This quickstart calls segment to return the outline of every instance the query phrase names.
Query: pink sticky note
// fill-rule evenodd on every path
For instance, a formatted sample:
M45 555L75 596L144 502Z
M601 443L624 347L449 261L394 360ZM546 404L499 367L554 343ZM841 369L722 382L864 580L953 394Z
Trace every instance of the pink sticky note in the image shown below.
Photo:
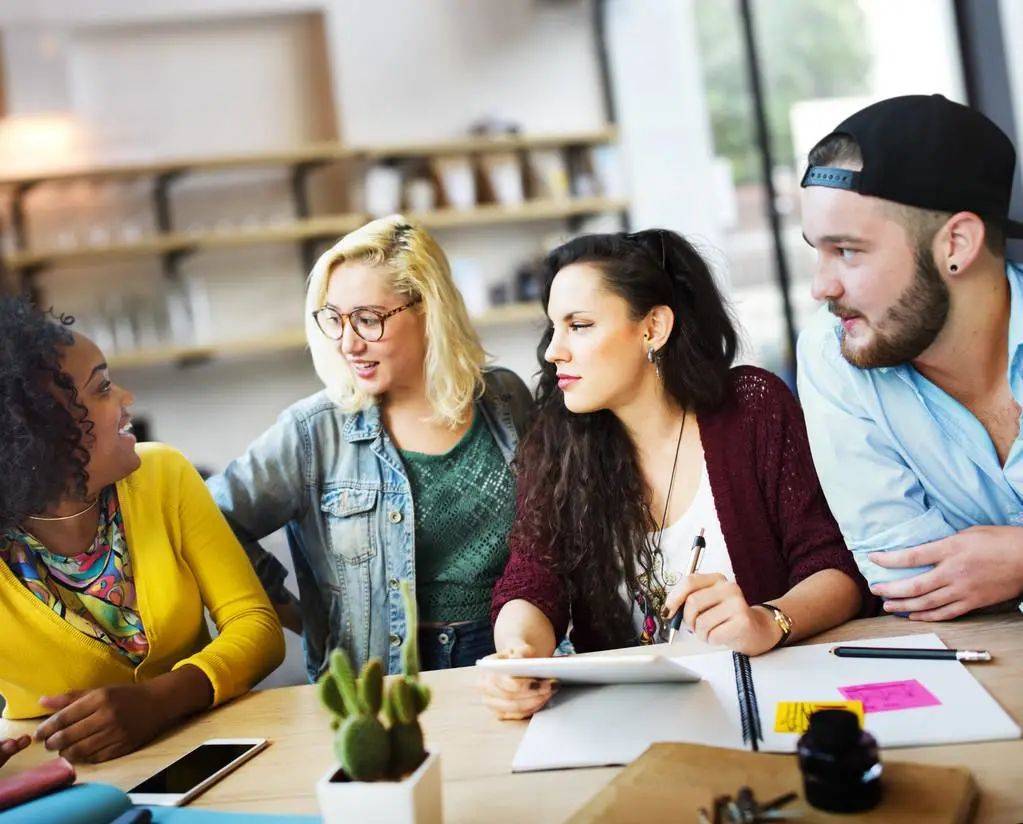
M872 713L940 705L940 701L917 680L909 680L838 687L840 693L848 700L862 700L865 713Z

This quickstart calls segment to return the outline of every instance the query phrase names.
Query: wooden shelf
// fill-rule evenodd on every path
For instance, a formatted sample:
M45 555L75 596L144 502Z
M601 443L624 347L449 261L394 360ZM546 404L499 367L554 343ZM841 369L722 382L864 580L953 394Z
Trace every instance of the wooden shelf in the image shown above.
M498 327L512 325L540 325L547 319L538 301L525 303L510 303L495 307L480 315L472 318L474 325L479 329Z
M112 369L139 369L159 366L176 365L180 366L200 363L219 358L240 358L279 353L304 349L306 345L305 331L297 328L282 331L257 338L248 338L184 346L173 346L157 347L108 356L108 363ZM494 308L472 319L474 325L479 329L518 324L539 323L545 318L538 303L513 303Z
M18 270L59 264L68 265L98 263L116 259L155 256L177 252L193 252L202 250L288 242L312 238L346 234L362 225L367 220L363 214L344 214L316 217L281 225L199 233L174 233L153 236L137 242L62 250L39 250L11 255L5 260L9 269Z
M118 354L108 357L109 367L119 369L133 369L164 365L186 365L224 357L241 357L276 353L303 348L306 344L304 330L293 329L257 338L249 338L194 345L157 347Z
M607 144L617 140L617 130L612 125L599 130L546 135L531 135L527 134L486 137L470 137L445 141L385 145L378 145L355 150L357 155L368 160L395 158L424 157L443 155L474 154L496 151L517 151L533 149L556 148Z
M149 176L153 177L191 172L207 172L266 166L293 166L305 163L336 162L354 157L357 151L335 142L322 142L292 149L243 154L230 154L179 158L160 161L102 165L61 170L46 173L36 172L0 177L0 186L18 186L27 187L42 183L84 180L89 181L127 179Z
M276 226L192 234L176 233L155 236L137 242L61 250L38 250L10 255L6 261L8 268L14 271L57 265L76 265L100 263L112 260L254 245L289 242L313 238L339 237L352 231L372 218L366 214L352 213L316 217ZM619 198L592 197L561 200L536 200L513 206L486 204L468 210L442 209L420 213L409 213L408 217L428 229L439 229L529 221L562 219L590 214L611 213L626 210L629 201Z
M619 198L590 197L555 200L534 200L511 206L495 204L487 204L464 210L447 208L421 213L410 213L406 216L430 230L480 225L559 219L585 215L623 211L628 208L628 200Z
M150 176L155 177L192 172L206 172L248 168L281 166L290 167L312 163L329 163L352 159L366 161L390 158L406 158L493 151L597 145L614 142L617 138L617 130L612 126L591 131L545 135L518 135L487 137L471 137L442 141L366 146L350 146L335 142L316 143L294 148L253 153L200 156L149 162L98 166L0 176L0 186L25 188L46 182L65 182L73 180L113 180Z

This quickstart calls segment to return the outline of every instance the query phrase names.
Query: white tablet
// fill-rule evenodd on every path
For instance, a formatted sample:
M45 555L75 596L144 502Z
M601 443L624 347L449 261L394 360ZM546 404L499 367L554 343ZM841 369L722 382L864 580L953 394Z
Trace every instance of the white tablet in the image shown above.
M615 684L638 683L693 682L701 680L700 675L685 667L680 659L659 655L586 655L571 655L547 658L534 658L484 659L477 662L477 668L504 675L531 678L554 679L567 684Z

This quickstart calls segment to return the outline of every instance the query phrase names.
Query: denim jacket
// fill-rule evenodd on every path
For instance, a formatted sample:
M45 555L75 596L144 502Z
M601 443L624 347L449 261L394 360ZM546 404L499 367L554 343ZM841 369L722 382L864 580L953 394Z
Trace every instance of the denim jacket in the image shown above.
M289 407L272 427L252 443L246 453L208 481L209 490L246 550L269 596L279 604L291 599L283 583L287 573L282 564L256 542L284 526L295 567L303 621L307 673L311 681L326 667L326 655L336 646L345 647L357 668L371 657L380 657L391 673L400 671L400 648L407 630L399 590L400 580L415 581L414 509L409 481L398 451L381 424L378 406L347 415L322 391ZM523 381L507 369L485 371L485 392L476 405L507 462L511 464L532 410L532 399Z

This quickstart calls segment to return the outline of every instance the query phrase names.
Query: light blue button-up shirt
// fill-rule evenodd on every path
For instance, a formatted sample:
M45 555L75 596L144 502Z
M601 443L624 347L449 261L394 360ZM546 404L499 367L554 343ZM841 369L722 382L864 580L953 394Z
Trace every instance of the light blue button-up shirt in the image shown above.
M976 525L1023 526L1023 448L1019 434L1003 467L990 438L980 421L966 408L908 364L888 368L856 369L840 355L840 324L823 306L798 341L798 386L815 463L827 500L862 573L871 584L915 575L927 568L885 569L867 560L866 553L906 548L937 540ZM1023 264L1009 263L1006 268L1011 297L1008 339L1008 380L1013 397L1023 406Z

